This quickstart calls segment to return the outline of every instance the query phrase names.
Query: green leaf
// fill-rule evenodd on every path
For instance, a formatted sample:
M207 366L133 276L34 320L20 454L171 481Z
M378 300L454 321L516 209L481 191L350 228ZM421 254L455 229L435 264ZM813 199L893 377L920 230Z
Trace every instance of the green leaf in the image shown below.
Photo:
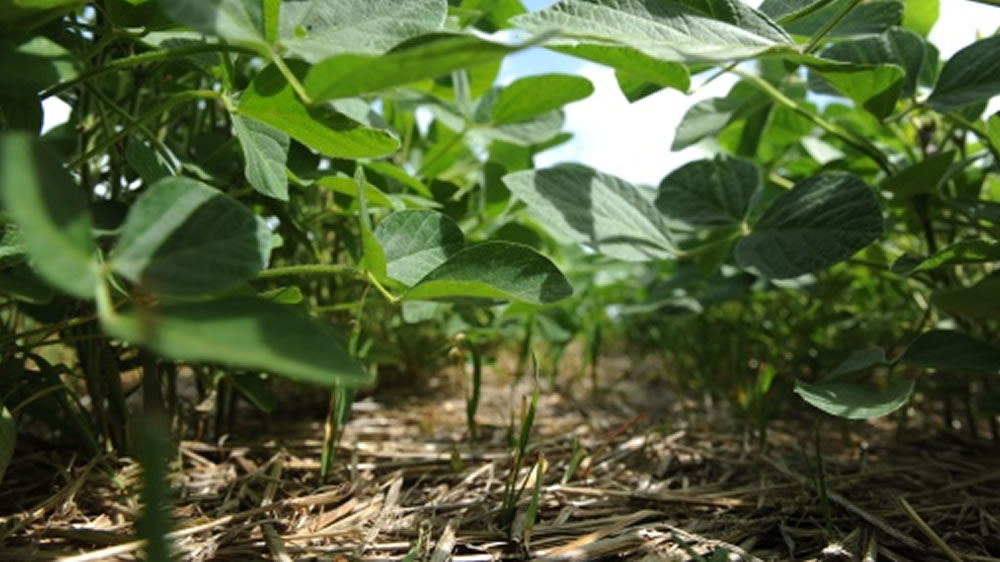
M522 48L494 43L468 35L440 35L406 49L395 51L382 55L344 54L325 59L314 65L305 77L304 84L310 97L318 101L357 96L448 74L454 70L478 66L500 60L506 55Z
M894 273L906 276L919 272L928 271L958 264L985 263L1000 261L1000 244L983 240L963 240L955 243L929 257L912 259L914 256L905 256L896 261L891 268Z
M685 92L690 88L690 74L685 64L663 61L649 56L633 48L627 47L590 44L572 45L553 47L556 51L602 64L614 68L620 85L631 103L640 97L625 90L630 83L636 91L647 91L651 89L672 88Z
M0 404L0 482L2 482L6 470L13 456L16 439L16 425L12 415L5 405Z
M831 0L764 0L759 7L760 11L782 25L785 25L802 18L828 4Z
M962 332L951 330L933 330L919 335L899 359L900 363L926 368L982 371L991 374L1000 374L1000 350Z
M987 100L1000 93L1000 36L991 36L964 47L946 62L940 73L937 83L927 102L931 107L940 112L950 111L966 105Z
M910 196L925 193L933 193L951 166L956 153L953 149L935 154L901 171L883 182L882 188L899 196Z
M62 166L64 159L46 144L24 133L0 134L0 198L9 217L20 226L23 242L35 270L52 286L72 296L87 299L92 298L96 286L98 265L93 257L97 248L91 232L91 221L87 208L87 197Z
M315 64L326 58L345 53L356 53L374 55L382 54L408 39L441 30L447 13L447 0L300 0L282 2L279 45L289 54Z
M167 161L146 142L133 137L128 144L125 153L126 161L141 177L144 184L149 185L165 177L173 175L173 171Z
M314 184L337 193L357 197L358 192L356 179L344 176L325 176L316 180ZM367 202L376 205L395 209L399 205L372 183L365 181L365 197Z
M388 277L409 287L414 285L464 247L465 242L463 233L457 224L452 219L441 213L430 210L415 209L395 212L381 221L375 229L375 236L384 251L387 264Z
M830 85L880 118L892 110L897 97L901 95L907 97L915 93L926 55L924 41L916 34L903 28L892 28L883 34L835 43L822 52L823 58L861 65L877 65L873 68L842 72L837 72L835 68L827 71L821 68L810 77L826 78Z
M338 384L357 385L371 382L373 378L351 358L333 335L322 325L287 306L251 297L238 296L215 300L164 306L153 310L130 310L110 316L104 312L101 316L102 328L112 337L146 347L166 357L180 361L219 363L233 367L278 374L296 381L331 386Z
M454 254L424 277L405 294L405 299L428 300L455 298L473 298L514 300L537 304L552 303L569 297L573 291L567 279L549 259L526 246L502 241L488 241L469 247Z
M210 294L236 285L266 267L271 245L271 231L251 210L224 194L198 181L182 177L170 177L159 181L142 194L131 207L110 261L115 272L155 293L179 296L189 296Z
M739 225L745 220L753 197L760 186L760 174L750 161L719 156L714 159L691 162L675 170L662 180L656 200L656 206L665 216L695 226L711 227Z
M165 14L175 21L202 33L218 36L232 42L242 43L262 49L266 46L263 16L261 10L261 2L244 0L168 0L160 3Z
M931 302L940 309L950 314L967 317L973 319L987 319L1000 317L1000 277L988 277L972 286L952 289L944 289L936 291L931 295Z
M238 108L238 113L280 130L309 147L327 156L345 158L381 157L390 154L399 147L399 140L388 130L368 127L338 111L327 103L308 107L301 102L275 65L270 65L256 76L242 96ZM308 67L300 61L289 61L288 65L294 74L301 79Z
M795 392L811 405L829 414L847 419L866 419L884 416L906 405L915 387L915 380L910 378L896 378L885 390L874 390L867 386L851 383L838 382L813 385L800 380L796 381Z
M565 105L588 97L595 91L589 79L576 76L560 74L543 74L520 78L501 89L491 108L491 121L493 125L500 125L521 122L560 108Z
M526 170L507 175L502 180L513 194L527 204L528 210L543 226L573 242L585 244L599 252L621 260L642 261L672 257L674 248L666 221L651 200L653 193L647 194L624 180L578 165L568 164L540 170Z
M284 201L288 201L288 180L285 169L290 141L289 137L283 132L252 119L234 114L232 120L235 132L243 151L245 162L244 173L249 184L261 194Z
M875 240L883 231L883 221L879 203L870 187L853 175L839 172L814 176L799 183L776 199L753 228L751 234L739 242L735 249L736 260L743 267L754 267L770 278L778 279L795 277L821 270L848 258Z
M924 37L927 37L938 19L940 8L940 0L904 0L905 3L902 22L903 27L911 30Z
M874 0L857 4L826 36L833 38L879 34L894 26L899 25L902 19L903 3L899 0ZM853 0L835 0L808 15L784 26L789 33L804 36L812 36L830 21L838 17Z
M739 83L723 98L712 98L701 101L691 106L683 117L675 132L671 150L678 151L717 134L739 118L754 114L772 103L765 94L744 83Z
M559 47L583 44L617 47L627 46L656 59L675 62L720 62L751 58L770 52L791 51L792 42L783 30L766 16L743 3L712 0L684 2L664 0L562 0L551 7L514 17L512 21L517 27L535 33L556 29L560 31L560 38L550 41L551 45Z
M831 382L842 379L849 375L868 370L876 366L886 364L887 361L884 350L880 347L870 347L856 352L852 354L831 371L825 378L824 382Z

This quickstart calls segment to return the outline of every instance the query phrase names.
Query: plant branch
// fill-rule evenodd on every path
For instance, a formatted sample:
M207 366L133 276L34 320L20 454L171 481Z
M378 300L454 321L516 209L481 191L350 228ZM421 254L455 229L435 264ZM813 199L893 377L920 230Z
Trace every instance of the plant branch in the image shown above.
M70 79L53 85L40 92L39 99L44 99L58 94L82 82L103 74L143 64L165 61L174 58L181 58L209 52L232 51L248 54L256 54L255 50L239 46L217 43L208 43L170 49L157 50L114 60L104 65L91 67Z
M895 173L889 161L883 153L869 143L857 138L824 119L786 96L771 84L754 74L735 68L731 71L745 80L766 94L778 103L805 117L827 132L839 138L845 143L862 152L874 161L886 174L891 176Z

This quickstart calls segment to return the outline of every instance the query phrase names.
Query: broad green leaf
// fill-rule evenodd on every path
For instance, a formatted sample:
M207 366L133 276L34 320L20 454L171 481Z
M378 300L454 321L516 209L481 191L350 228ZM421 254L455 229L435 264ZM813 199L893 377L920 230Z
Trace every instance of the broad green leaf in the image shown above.
M96 245L91 232L91 220L88 212L86 195L63 167L64 159L46 144L22 133L0 134L0 199L7 214L20 228L23 242L34 268L50 285L72 296L87 299L92 298L96 286L98 265L94 257Z
M245 165L244 173L248 182L257 191L264 195L284 201L288 201L288 180L285 169L290 141L289 137L283 132L255 120L234 114L232 120L236 136L243 150Z
M834 69L826 70L819 68L809 78L826 78L831 86L857 102L879 118L889 114L899 94L905 97L914 95L926 55L924 41L916 34L903 28L892 28L881 35L871 36L835 43L821 53L824 58L851 63L877 65L873 68L850 72L838 72ZM897 89L897 83L901 79L901 89Z
M299 0L283 2L281 8L279 43L286 53L314 63L333 56L345 53L376 55L384 53L408 39L441 30L447 13L447 0Z
M490 118L493 125L501 125L521 122L560 108L565 105L585 98L591 95L595 89L588 79L576 76L560 74L544 74L520 78L501 89L492 105Z
M690 86L690 74L685 64L663 61L649 56L633 48L620 46L611 46L581 43L582 44L553 47L556 51L602 64L614 68L620 84L633 84L635 89L650 89L673 88L686 93ZM630 101L635 101L639 97L630 96L623 85L623 90Z
M930 106L940 112L950 111L970 104L987 100L1000 93L1000 36L991 36L964 47L946 62L940 73L937 83L927 101Z
M990 143L995 151L1000 152L1000 113L996 113L987 119L987 135Z
M1000 261L1000 244L983 240L963 240L955 243L929 257L912 259L904 259L912 256L905 256L894 263L891 269L894 273L907 276L915 273L927 271L958 264L985 263Z
M341 194L356 197L358 192L356 180L346 176L325 176L316 180L315 184L319 186ZM365 195L367 202L376 205L395 209L401 206L372 183L365 181Z
M174 173L167 161L147 143L137 138L133 138L128 144L125 153L126 161L141 177L144 184L149 185Z
M865 66L826 64L818 61L809 64L814 84L818 80L826 83L829 87L847 97L879 119L883 119L892 113L906 83L906 76L903 68L895 64L880 64L873 66ZM854 51L846 51L853 54L841 56L853 56Z
M899 0L873 0L858 4L829 32L828 37L838 38L862 35L880 34L893 26L899 25L902 19L903 2ZM789 33L804 36L812 36L830 21L838 17L854 0L835 0L808 15L784 26Z
M424 277L405 294L406 299L425 300L473 298L513 300L537 304L547 304L569 297L573 291L567 279L549 259L526 246L502 241L488 241L468 247L454 254Z
M868 370L876 366L886 364L887 360L884 349L880 347L870 347L856 352L851 355L832 370L825 378L824 382L830 382L844 378L849 375Z
M363 164L367 169L388 177L415 192L419 195L431 199L433 195L428 187L401 168L388 162L377 161L363 162Z
M355 192L359 205L358 217L361 240L361 257L360 264L363 270L374 276L378 281L385 281L387 274L387 264L383 249L375 237L371 224L371 219L368 211L365 187L367 183L363 168L360 164L356 164L355 177Z
M844 152L832 145L816 137L806 136L801 138L801 144L811 158L822 166L834 161L843 159L845 156Z
M956 152L952 150L935 154L901 171L883 182L882 188L899 196L909 196L924 193L930 193L934 192L941 180L949 170L955 157Z
M626 261L642 261L672 257L674 248L666 220L656 208L648 195L632 184L613 176L579 165L568 164L546 169L521 171L505 176L502 180L515 196L527 204L528 210L543 226L573 242L584 244L601 253Z
M0 404L0 482L2 482L6 470L13 456L16 439L16 425L12 415L5 405Z
M973 319L987 319L1000 317L1000 277L988 277L969 287L938 290L931 294L931 302L940 309L950 314L967 317Z
M238 113L280 130L309 147L327 156L346 158L378 157L390 154L399 147L399 141L390 131L366 126L338 111L328 104L320 104L308 107L301 102L275 65L270 65L256 76L242 96L238 108ZM289 61L288 65L300 79L305 73L306 65L298 61Z
M357 385L371 382L373 378L353 360L334 336L322 325L288 306L251 297L238 296L215 300L162 306L154 310L129 310L109 316L105 313L101 317L102 327L109 336L148 348L168 358L183 361L220 363L232 367L278 374L296 381L331 386L338 384Z
M754 267L767 277L778 279L795 277L824 269L848 258L875 240L883 231L883 220L879 203L870 187L853 175L839 172L818 175L804 180L777 198L753 227L751 234L739 242L735 249L736 260L742 267Z
M522 146L530 146L542 144L555 138L561 131L565 118L562 110L552 110L524 121L480 127L473 130L474 135L481 135L489 139L498 140Z
M831 0L765 0L760 5L759 10L780 24L785 25L806 16L828 4Z
M744 160L720 156L712 160L705 159L686 164L672 172L661 181L655 206L667 217L695 226L711 227L739 225L745 220L753 197L760 185L760 174L752 163Z
M1000 350L980 340L974 338L962 332L951 330L933 330L919 335L898 360L904 364L926 368L982 371L991 374L1000 374Z
M766 95L745 83L737 83L724 98L712 98L701 101L691 106L683 117L675 132L671 150L678 151L717 134L738 119L752 114L773 103Z
M304 85L311 98L318 101L357 96L448 74L454 70L473 67L497 61L520 48L491 42L468 35L441 35L407 48L382 55L342 54L320 61L311 68L305 78Z
M904 10L902 20L902 26L915 32L924 37L927 37L938 19L940 8L940 0L904 0Z
M896 378L885 390L876 390L869 387L853 383L838 382L819 384L809 384L800 380L796 381L795 392L809 404L829 414L846 419L866 419L884 416L906 405L915 387L915 380L911 378Z
M160 3L162 9L168 17L199 32L220 37L229 41L250 45L262 50L266 48L264 20L261 10L261 2L252 0L166 0Z
M381 221L375 229L375 236L383 249L387 265L388 277L409 287L414 285L464 247L465 242L463 233L459 227L452 219L436 211L415 209L395 212Z
M15 90L31 93L35 98L38 91L56 82L72 79L78 75L80 64L76 56L70 51L58 43L42 35L36 35L22 41L16 41L14 33L0 39L0 68L18 70L14 72L0 72L0 90L7 92Z
M677 62L718 62L752 58L771 51L778 52L792 49L791 40L781 28L767 17L745 4L714 0L684 2L667 0L562 0L552 6L538 11L517 16L511 20L518 27L535 34L554 29L561 31L560 38L550 42L552 46L560 47L584 44L611 47L627 46L658 60Z
M252 211L223 193L192 179L181 177L170 177L159 181L142 194L131 207L110 261L115 272L155 293L180 296L206 295L223 290L244 281L267 266L271 243L271 231Z

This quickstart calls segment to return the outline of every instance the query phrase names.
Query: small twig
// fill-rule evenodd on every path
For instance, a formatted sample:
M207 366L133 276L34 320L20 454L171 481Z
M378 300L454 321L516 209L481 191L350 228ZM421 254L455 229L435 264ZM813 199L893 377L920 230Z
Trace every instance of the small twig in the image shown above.
M904 497L900 496L898 500L904 511L922 533L944 553L947 558L953 562L962 562L962 558L929 526Z
M644 418L646 414L641 412L622 426L608 437L595 451L590 457L590 461L587 464L580 472L579 477L582 479L586 479L592 467L596 464L597 460L606 448L618 437Z

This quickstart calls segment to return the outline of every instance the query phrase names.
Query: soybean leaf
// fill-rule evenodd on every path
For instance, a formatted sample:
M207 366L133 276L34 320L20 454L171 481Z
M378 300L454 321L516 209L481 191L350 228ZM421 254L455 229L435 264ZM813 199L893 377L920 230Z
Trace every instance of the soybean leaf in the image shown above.
M771 102L766 95L743 84L737 84L725 98L712 98L700 101L690 107L683 117L674 134L671 150L678 151L709 137L715 136L726 127L738 119L753 114L766 108Z
M570 241L587 245L601 253L626 261L642 261L672 257L674 246L671 241L667 222L651 201L651 197L624 180L580 165L565 164L548 169L520 171L503 177L503 182L515 196L527 204L528 210L541 224Z
M169 177L157 182L138 198L129 211L111 261L114 271L136 283L140 283L153 292L167 295L188 296L210 294L230 287L244 281L267 265L271 243L271 231L251 210L224 194L198 181L182 177Z
M102 327L108 335L146 347L166 357L181 361L212 362L244 369L274 373L296 381L331 386L338 384L356 385L371 382L372 377L352 359L334 336L321 324L305 316L288 306L252 297L235 296L216 300L163 306L154 310L129 310L109 316L106 312L101 315Z
M521 146L530 146L542 144L555 138L561 131L564 121L564 113L560 110L552 110L524 121L482 127L474 129L474 133L488 138L502 141Z
M780 24L784 25L801 18L821 8L833 0L765 0L759 5L759 10Z
M832 89L850 99L879 119L883 119L891 114L900 95L904 90L906 76L903 68L895 64L883 64L859 66L848 64L827 64L822 61L807 62L811 70L814 84L819 80L829 85Z
M854 175L837 172L817 175L802 181L776 199L754 226L750 235L740 241L735 248L736 261L743 267L755 267L763 274L774 279L791 278L820 270L848 258L875 240L882 233L883 225L880 205L871 188Z
M956 152L951 150L935 154L903 170L897 174L889 178L882 184L882 188L898 195L907 196L933 192L952 165Z
M602 45L583 43L574 45L552 46L553 50L609 66L615 69L619 83L629 101L635 101L640 98L626 90L626 85L631 84L636 91L648 91L653 88L658 89L670 87L686 93L690 86L690 74L686 65L680 63L663 61L649 56L631 47Z
M829 32L828 36L836 38L860 35L879 34L900 23L902 19L903 3L899 0L874 0L869 2L863 2L853 7L847 15ZM830 21L838 17L853 0L835 0L817 10L784 26L788 32L797 35L812 36Z
M720 156L714 159L697 161L686 164L672 172L661 181L655 206L665 215L673 219L695 226L712 227L738 225L745 220L753 197L760 186L760 176L754 165L748 161Z
M76 184L62 165L63 158L46 144L24 133L0 134L0 195L5 211L20 228L23 243L34 268L43 279L58 290L79 298L92 298L97 280L97 265L94 258L96 247L91 231L92 227L84 191Z
M562 0L548 8L514 17L512 21L517 27L537 33L552 29L560 29L561 37L549 43L557 47L584 44L631 47L653 58L675 62L717 62L750 58L770 52L791 50L791 40L781 28L766 16L743 3L726 2L722 0L707 0L701 3L664 0Z
M419 209L397 211L381 221L375 229L375 237L383 248L387 265L388 277L409 287L414 285L464 247L464 236L460 228L452 219L436 211Z
M399 147L399 140L388 130L368 127L335 109L330 104L320 104L308 107L303 104L277 68L271 64L256 76L242 96L238 108L238 113L257 120L284 132L309 147L327 156L347 158L378 157L388 155ZM308 66L300 61L288 61L288 66L297 77L303 77Z
M547 304L569 297L573 291L568 281L559 269L546 257L526 246L502 241L488 241L468 247L456 253L426 275L403 296L407 299L424 300L471 298L514 300L535 304Z
M245 162L244 172L247 180L254 189L264 195L284 201L288 201L288 180L285 169L290 141L289 137L283 132L255 120L238 115L233 115L232 120L235 132L243 151Z
M895 82L901 80L900 89L894 91L896 95L909 96L914 95L926 55L924 41L916 34L903 28L891 28L881 35L871 36L835 43L821 52L824 58L848 63L878 65L872 69L862 73L853 72L853 83L863 78L867 84L852 84L851 73L824 72L821 68L810 74L810 82L814 90L823 91L823 87L818 89L817 79L821 81L828 73L832 74L828 79L831 86L861 104L879 118L890 113L896 100L891 96L896 86ZM881 103L888 107L888 111L876 111L869 107L880 98L885 98Z
M344 176L323 176L315 181L315 184L319 186L341 194L357 197L358 192L356 179ZM401 206L372 183L365 181L365 195L367 202L375 205L392 208L396 208Z
M980 340L974 338L962 332L951 330L933 330L919 335L899 359L901 363L925 368L970 370L981 371L992 374L1000 374L1000 350Z
M498 61L504 56L521 48L491 42L469 35L441 35L422 42L414 46L382 55L342 54L320 61L311 68L305 78L304 83L309 96L318 101L357 96L448 74L454 70L473 67Z
M891 268L894 273L906 276L919 272L928 271L957 264L984 263L1000 261L1000 244L983 240L964 240L955 243L929 257L921 258L906 255L895 262Z
M286 52L312 63L343 53L382 54L410 38L441 30L447 13L447 0L300 0L282 3L279 42Z
M991 36L964 47L946 62L940 73L937 83L926 102L939 112L950 111L966 105L987 100L1000 93L1000 36Z
M13 456L16 438L16 425L12 415L5 405L0 404L0 482L2 482L6 470Z
M491 107L490 121L494 126L520 122L560 108L565 105L585 98L593 93L594 87L588 79L576 76L559 74L545 74L520 78L501 89Z
M830 382L845 378L846 376L870 369L876 366L886 364L887 361L884 350L880 347L870 347L853 353L846 359L834 368L825 378L824 382Z
M973 286L959 288L938 290L931 294L931 302L940 309L948 313L975 319L986 319L1000 317L1000 277L987 277Z
M904 10L902 20L902 26L915 32L924 37L927 37L939 17L940 5L940 0L905 0Z
M244 0L170 0L161 3L161 7L166 15L175 21L202 33L218 36L232 42L236 42L253 46L263 51L267 48L264 30L264 20L261 10L261 2Z
M818 384L815 385L796 380L795 392L811 405L829 414L847 419L865 419L884 416L904 406L909 400L915 386L915 380L910 378L896 378L885 390L874 390L868 386L852 383L838 382Z

